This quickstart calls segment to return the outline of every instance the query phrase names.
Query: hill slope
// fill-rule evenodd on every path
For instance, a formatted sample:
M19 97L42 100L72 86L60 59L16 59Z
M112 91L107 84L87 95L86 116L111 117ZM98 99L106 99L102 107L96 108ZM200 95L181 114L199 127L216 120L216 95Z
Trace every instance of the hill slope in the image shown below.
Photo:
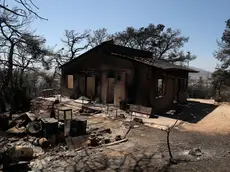
M199 71L199 73L191 73L188 75L192 78L190 79L196 79L194 80L199 79L199 77L202 77L203 79L207 79L211 77L212 73L213 72L207 71L205 70L200 68L190 67L191 68L195 70Z

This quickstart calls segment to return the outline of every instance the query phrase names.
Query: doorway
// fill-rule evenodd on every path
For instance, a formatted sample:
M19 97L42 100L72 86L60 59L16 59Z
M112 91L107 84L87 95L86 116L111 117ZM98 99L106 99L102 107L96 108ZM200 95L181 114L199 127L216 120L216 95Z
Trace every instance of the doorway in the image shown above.
M86 96L91 99L95 96L95 77L87 77L86 86L87 84L86 91Z

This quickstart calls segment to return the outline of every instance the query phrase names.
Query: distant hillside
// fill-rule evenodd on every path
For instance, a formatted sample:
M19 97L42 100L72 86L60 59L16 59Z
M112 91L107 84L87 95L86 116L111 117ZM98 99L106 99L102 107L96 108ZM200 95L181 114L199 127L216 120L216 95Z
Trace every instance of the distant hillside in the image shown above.
M191 73L188 75L192 78L190 79L195 79L195 80L199 78L200 77L202 77L204 79L208 79L210 76L211 78L212 72L201 69L200 68L190 67L191 68L195 70L199 71L199 73Z

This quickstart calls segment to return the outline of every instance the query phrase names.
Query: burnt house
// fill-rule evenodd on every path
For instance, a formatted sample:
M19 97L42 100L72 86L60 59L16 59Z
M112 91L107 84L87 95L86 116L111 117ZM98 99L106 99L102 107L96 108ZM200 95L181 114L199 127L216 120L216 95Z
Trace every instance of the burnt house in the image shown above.
M125 101L131 104L135 104L152 107L155 109L163 109L169 107L175 100L180 103L185 103L187 98L187 94L188 76L189 72L198 72L189 68L172 64L162 60L153 60L151 52L143 51L115 45L112 41L106 41L69 62L61 66L62 75L61 80L61 95L76 99L81 96L85 96L93 100L97 99L104 104L113 104L117 106L119 105L120 101Z

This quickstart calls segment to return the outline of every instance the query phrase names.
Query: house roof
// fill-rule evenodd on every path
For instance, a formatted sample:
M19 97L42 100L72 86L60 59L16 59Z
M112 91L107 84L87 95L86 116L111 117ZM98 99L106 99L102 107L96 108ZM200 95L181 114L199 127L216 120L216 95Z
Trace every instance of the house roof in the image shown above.
M101 48L104 53L119 57L124 58L138 62L139 62L146 65L151 66L165 70L182 70L187 71L193 73L197 73L199 72L188 67L172 64L164 60L158 60L152 59L152 54L151 52L134 49L117 45L113 44L112 45L110 40L109 42L104 42L88 51L76 58L68 62L61 66L59 67L61 68L75 61L77 61L82 58L87 54L93 51Z
M165 70L184 70L192 73L196 73L199 72L195 70L188 67L176 65L168 62L164 60L158 60L150 58L136 57L131 57L124 55L115 53L111 53L111 55L117 56L130 59L130 60L134 60L141 63L151 66Z

